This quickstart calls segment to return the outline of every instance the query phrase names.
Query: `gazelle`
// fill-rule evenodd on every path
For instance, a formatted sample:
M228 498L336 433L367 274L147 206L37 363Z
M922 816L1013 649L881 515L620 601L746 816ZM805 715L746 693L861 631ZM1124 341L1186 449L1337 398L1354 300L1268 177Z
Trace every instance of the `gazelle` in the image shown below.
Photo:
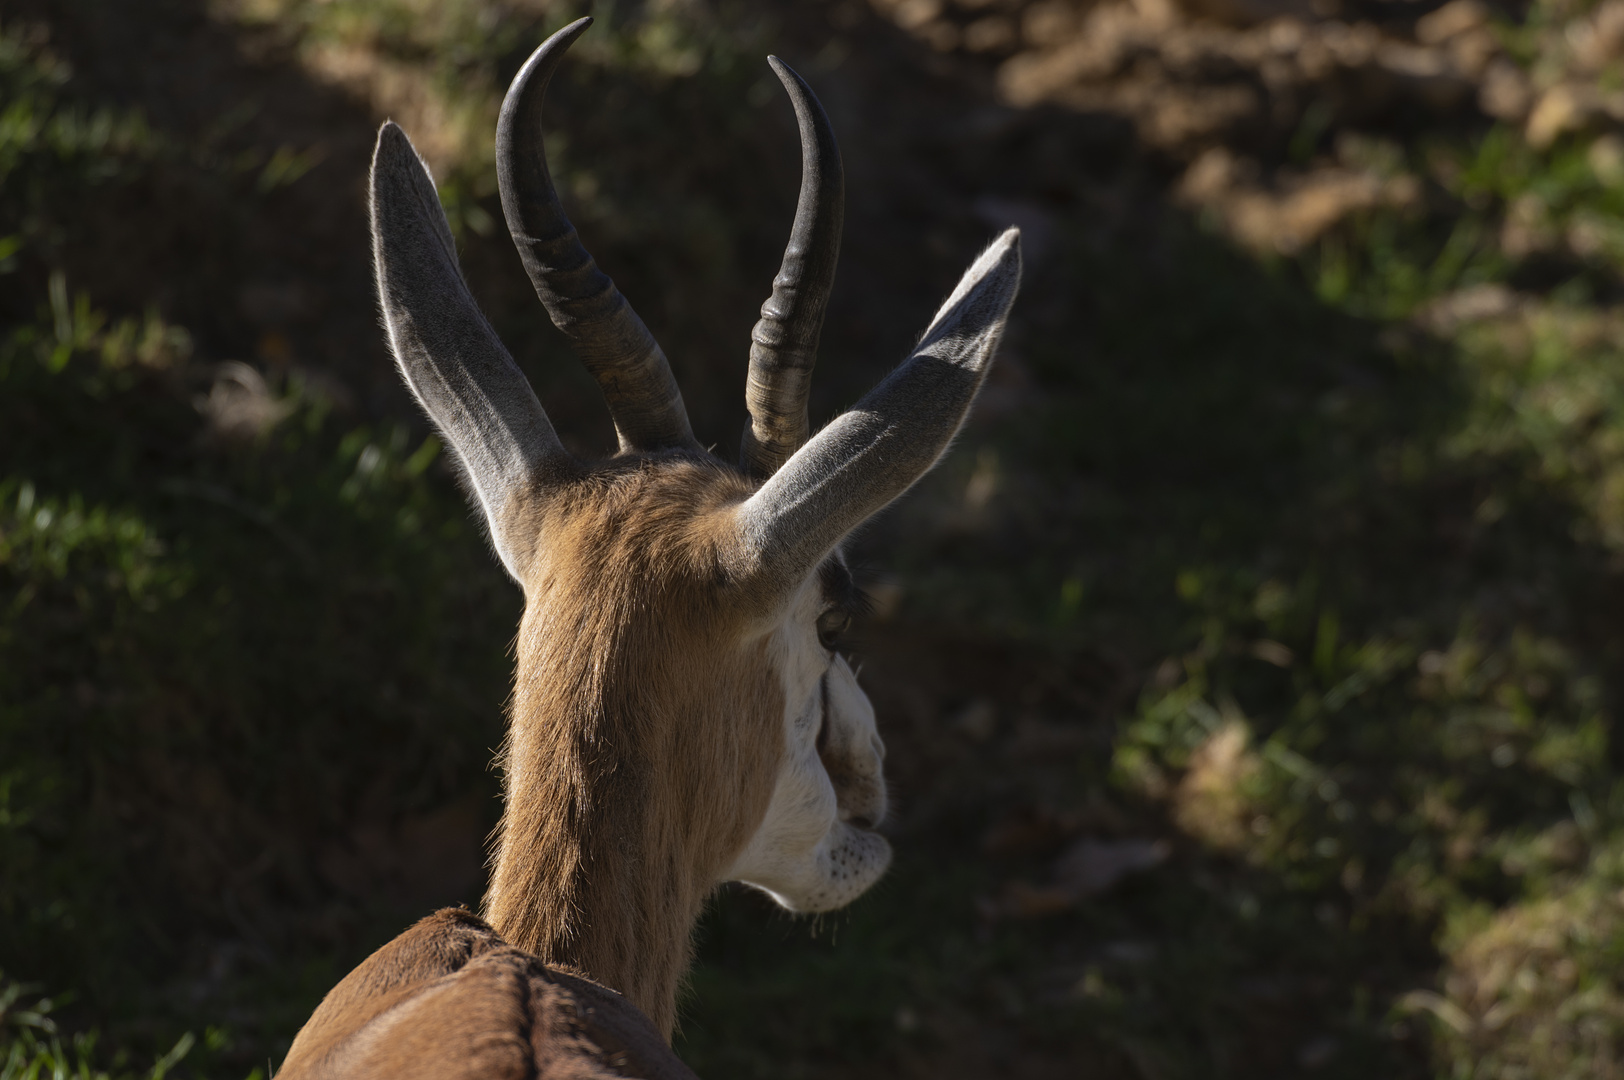
M1009 229L975 261L906 361L848 412L808 439L807 390L841 239L844 174L828 120L810 89L786 64L769 60L793 101L802 141L802 185L787 254L752 335L741 465L725 463L697 444L666 358L641 321L579 243L550 180L538 124L546 85L566 49L591 23L583 18L546 40L517 74L501 111L495 143L504 217L541 301L603 388L620 446L609 460L583 463L565 450L537 398L470 296L432 179L402 130L386 122L379 135L371 176L372 231L379 294L391 348L404 378L454 451L500 560L525 593L509 734L502 755L506 795L483 922L462 910L441 911L387 945L332 990L294 1042L280 1076L688 1076L667 1046L694 925L707 898L722 881L747 881L795 912L828 911L851 902L884 873L891 849L875 829L887 811L882 746L871 706L836 646L859 597L840 551L845 537L932 468L958 430L989 366L1020 280L1019 234Z

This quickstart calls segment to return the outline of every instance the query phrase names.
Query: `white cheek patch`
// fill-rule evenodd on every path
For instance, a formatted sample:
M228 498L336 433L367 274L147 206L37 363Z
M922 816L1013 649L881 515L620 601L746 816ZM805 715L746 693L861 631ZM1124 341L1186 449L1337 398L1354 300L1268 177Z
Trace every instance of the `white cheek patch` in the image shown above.
M881 877L891 861L891 847L883 837L847 822L873 826L883 819L887 802L881 762L885 751L876 731L872 707L843 658L831 662L813 633L816 611L794 611L779 632L777 666L786 688L785 751L766 816L759 829L724 876L763 889L788 910L807 913L830 911L851 903Z
M893 855L889 843L879 834L837 823L836 828L818 848L806 874L790 888L776 889L752 881L748 883L764 889L783 907L792 912L812 914L836 910L850 904L870 888L885 873Z
M832 789L826 802L811 799L797 808L802 814L769 812L767 821L726 877L763 889L788 911L813 914L838 909L852 902L876 882L890 865L891 845L879 834L858 829L835 819ZM776 793L773 808L778 808Z

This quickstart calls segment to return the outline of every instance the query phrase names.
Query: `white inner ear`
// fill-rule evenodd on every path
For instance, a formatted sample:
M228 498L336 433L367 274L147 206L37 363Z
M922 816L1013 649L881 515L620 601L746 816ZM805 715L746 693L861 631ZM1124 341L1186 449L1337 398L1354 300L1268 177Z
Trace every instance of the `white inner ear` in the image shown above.
M876 824L884 814L883 747L876 732L872 707L846 663L822 648L815 627L824 600L815 578L803 587L773 637L772 657L783 684L785 749L768 810L760 827L724 877L761 888L789 911L824 912L845 906L876 882L890 863L890 845L877 834L849 824L846 818L862 818ZM837 766L834 780L819 751L821 730L824 751Z

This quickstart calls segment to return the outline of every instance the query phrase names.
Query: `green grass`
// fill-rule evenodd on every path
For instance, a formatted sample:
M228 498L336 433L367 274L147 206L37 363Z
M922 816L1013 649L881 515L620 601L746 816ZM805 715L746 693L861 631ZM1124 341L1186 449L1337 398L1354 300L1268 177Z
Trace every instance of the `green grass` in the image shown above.
M190 1033L185 1033L146 1069L132 1068L128 1050L118 1049L110 1054L99 1052L97 1033L80 1031L63 1041L53 1014L61 1002L51 997L36 997L36 988L0 978L0 1055L0 1076L7 1080L38 1080L42 1078L73 1077L77 1080L162 1080L190 1057L193 1065L224 1047L226 1038L222 1031L210 1028L197 1055L198 1039ZM265 1074L255 1069L248 1080L258 1080Z
M209 418L210 397L233 389L232 370L196 356L189 335L153 314L109 317L52 270L37 314L12 317L0 347L0 866L0 956L34 983L77 991L76 1022L102 1021L131 1052L170 1044L183 1029L222 1024L253 1043L247 1061L276 1050L361 947L378 913L334 894L320 860L342 857L369 800L408 812L472 794L491 807L485 749L499 741L508 642L517 607L444 471L436 440L339 419L328 399L295 376L274 378L258 397L262 426L234 429ZM8 34L3 41L5 233L17 237L13 281L52 257L54 234L72 229L63 202L166 159L135 122L84 111L61 92L60 67ZM57 1059L76 1071L88 1052L15 1043L16 1076ZM236 953L218 949L225 938L245 941Z
M1624 765L1615 738L1624 506L1623 276L1624 194L1585 135L1536 151L1506 127L1445 129L1364 149L1424 183L1428 213L1375 212L1345 222L1299 257L1256 260L1166 207L1131 168L1111 179L1126 196L1057 209L1056 254L1030 281L1013 345L1033 389L1017 413L977 425L937 474L865 542L905 597L886 634L959 651L919 672L877 645L874 678L902 795L896 870L851 911L808 924L729 888L702 925L679 1049L703 1076L813 1076L1059 1060L1122 1076L1367 1075L1482 1077L1603 1075L1624 1060L1624 953L1618 916ZM270 367L253 422L231 427L222 408L244 377L217 347L165 317L160 295L113 310L80 292L70 254L95 247L75 208L165 171L201 170L255 216L308 176L313 156L267 147L250 161L196 154L128 108L106 108L47 50L11 27L0 39L0 764L0 965L33 983L77 993L51 1030L8 989L3 1076L243 1074L278 1055L317 998L367 949L444 895L390 906L338 879L332 861L364 862L357 831L470 803L488 823L517 598L495 567L433 441L382 412L358 413L296 370ZM662 6L646 18L607 18L560 81L555 165L596 248L662 333L704 430L731 430L744 337L781 243L794 169L753 163L793 147L757 70L779 24L729 10L709 20ZM244 5L244 18L303 55L350 48L417 74L444 108L442 186L480 294L522 360L555 348L504 270L486 143L501 82L564 9L520 17L492 3L283 2ZM1048 919L989 917L1014 884L1045 882L1061 840L1002 854L983 838L1027 811L1067 819L1075 832L1171 839L1168 864ZM592 396L564 362L536 370L550 408L574 422ZM968 736L951 718L983 697L996 708L994 735ZM1063 749L1020 752L1019 733L1034 722ZM866 375L851 361L829 361L840 393ZM1509 250L1507 219L1534 240Z

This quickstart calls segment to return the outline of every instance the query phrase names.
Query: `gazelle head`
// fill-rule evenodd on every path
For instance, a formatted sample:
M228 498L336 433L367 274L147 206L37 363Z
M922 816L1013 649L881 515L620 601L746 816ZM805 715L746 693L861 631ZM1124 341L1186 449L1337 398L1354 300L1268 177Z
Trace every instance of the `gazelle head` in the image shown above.
M803 80L776 59L770 61L794 102L803 148L802 186L790 243L752 338L746 399L750 416L738 467L710 455L696 442L667 360L639 318L582 247L551 183L538 123L546 86L564 51L591 23L583 18L547 40L517 74L500 114L496 146L503 212L540 301L602 387L620 446L609 460L584 463L565 450L537 398L469 294L431 177L400 128L383 125L372 169L372 226L378 284L390 344L404 378L452 447L502 563L525 592L512 720L503 759L507 800L486 908L493 924L512 943L579 968L625 993L668 1032L691 927L707 894L726 879L755 884L791 911L825 911L849 903L883 874L891 849L875 830L887 811L882 746L869 702L839 650L839 635L861 604L840 550L845 537L931 469L959 428L992 357L1020 279L1019 235L1009 229L973 264L907 360L854 407L809 439L807 394L840 241L844 177L825 113Z

